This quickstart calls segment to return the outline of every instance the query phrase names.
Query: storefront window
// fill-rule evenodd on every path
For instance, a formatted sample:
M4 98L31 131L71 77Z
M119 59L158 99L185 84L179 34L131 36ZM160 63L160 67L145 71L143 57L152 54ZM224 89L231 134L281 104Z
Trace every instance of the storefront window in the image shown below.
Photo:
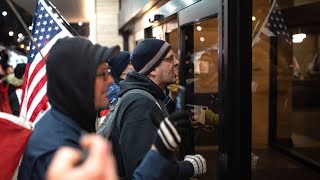
M320 6L320 0L291 0L293 1L281 0L275 1L253 0L252 25L252 105L252 151L259 158L255 171L270 168L288 168L292 162L287 161L283 156L277 155L269 148L269 143L283 149L287 152L294 154L298 157L306 161L320 163L320 130L319 132L320 123L319 119L320 115L320 36L319 25L320 14L318 13ZM295 171L300 170L306 168L299 165ZM270 159L274 159L274 161L267 163Z
M215 18L185 27L184 26L185 34L185 60L183 61L185 64L186 103L187 109L193 114L192 119L194 130L194 142L195 152L204 155L207 161L209 169L207 176L202 178L217 179L218 175L218 122L219 118L218 113L218 18Z

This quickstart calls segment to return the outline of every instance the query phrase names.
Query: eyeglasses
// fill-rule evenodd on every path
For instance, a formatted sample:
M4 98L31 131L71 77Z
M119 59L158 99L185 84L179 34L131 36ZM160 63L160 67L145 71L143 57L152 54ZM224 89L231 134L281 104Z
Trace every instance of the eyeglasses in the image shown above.
M111 72L111 69L107 69L101 73L96 74L96 77L100 77L101 75L103 77L104 81L108 81L107 80Z
M174 59L174 55L172 55L167 58L162 59L167 62L172 62Z
M162 59L165 61L171 63L173 62L175 58L174 55L169 56L168 58Z

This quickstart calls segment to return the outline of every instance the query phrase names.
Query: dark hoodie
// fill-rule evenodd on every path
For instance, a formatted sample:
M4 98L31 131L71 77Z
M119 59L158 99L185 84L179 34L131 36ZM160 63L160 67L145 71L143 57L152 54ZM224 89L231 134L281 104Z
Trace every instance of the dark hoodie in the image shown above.
M36 125L25 150L19 171L18 179L24 180L33 179L45 179L45 174L48 166L56 150L62 146L69 146L80 149L79 140L82 130L89 132L94 131L95 118L96 112L94 106L94 93L96 73L98 65L104 63L104 59L108 59L112 53L118 51L119 47L110 49L97 45L93 45L88 39L78 37L72 38L65 38L58 41L51 49L46 63L47 73L47 93L49 101L52 107L40 120Z
M76 37L78 38L70 38L59 40L51 50L46 63L47 73L47 79L48 83L47 88L47 95L51 106L66 115L70 117L79 124L81 128L89 132L93 132L95 129L94 119L95 121L96 111L94 105L94 92L96 73L97 68L99 64L103 63L106 57L110 57L110 49L97 45L92 45L92 43L84 38Z
M138 93L132 94L128 94L122 101L115 115L115 125L110 138L112 142L113 151L116 157L119 175L124 179L131 179L132 175L134 171L150 148L160 123L168 114L163 101L165 97L163 90L158 87L155 83L145 76L135 72L133 72L128 74L125 80L120 83L120 87L119 97L123 96L123 94L132 89L141 89L150 93L157 101L162 108L162 111L158 105L146 96Z

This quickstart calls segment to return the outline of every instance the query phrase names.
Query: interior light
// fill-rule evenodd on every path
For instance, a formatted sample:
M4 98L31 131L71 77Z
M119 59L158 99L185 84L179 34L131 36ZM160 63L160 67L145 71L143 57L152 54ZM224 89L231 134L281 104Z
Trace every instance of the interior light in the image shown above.
M291 40L293 41L291 42L296 43L300 43L304 40L302 39L298 39L296 38Z
M304 39L305 37L306 39L306 34L304 33L298 33L300 34L296 34L292 35L292 42L295 43L301 43Z
M26 45L22 44L20 46L21 49L25 48L25 46Z
M202 27L201 26L197 26L197 30L200 31L202 30Z
M254 16L252 16L252 21L255 21L256 19L256 17Z
M23 37L23 35L24 34L20 33L18 35L19 38Z
M300 34L296 34L292 35L292 38L294 39L298 38L296 39L302 39L306 38L306 34L304 33L298 33Z
M4 16L8 15L7 14L7 11L3 11L2 14Z
M82 26L84 24L81 22L82 21L78 22L78 26Z
M32 26L29 26L28 29L31 30L32 30Z
M29 51L30 50L30 46L27 46L26 49L27 50Z
M9 36L13 36L14 35L13 31L10 31L9 34Z
M204 37L200 37L200 41L203 42L205 41L205 38Z

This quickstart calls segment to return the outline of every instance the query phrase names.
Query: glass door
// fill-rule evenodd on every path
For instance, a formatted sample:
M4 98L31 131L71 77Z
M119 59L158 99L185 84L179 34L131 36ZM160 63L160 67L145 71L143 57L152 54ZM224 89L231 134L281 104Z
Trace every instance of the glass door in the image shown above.
M251 27L251 20L250 3L245 3L239 0L234 4L228 3L228 1L208 0L202 0L178 12L177 16L179 21L173 20L172 27L169 22L152 28L152 37L164 39L171 44L180 62L179 67L179 84L186 87L186 107L192 115L193 133L189 134L191 138L188 138L188 147L183 147L184 153L189 154L198 153L203 155L207 161L207 174L197 179L250 179L251 155L251 55L251 31L241 31L246 27ZM244 10L245 13L236 14L240 11Z
M216 17L210 19L182 27L182 29L185 47L181 61L184 66L183 83L186 88L186 107L192 115L192 122L194 130L193 143L195 153L202 154L207 161L208 173L200 179L218 179L218 173L218 124L219 119L218 108L219 97L218 93L218 18Z

